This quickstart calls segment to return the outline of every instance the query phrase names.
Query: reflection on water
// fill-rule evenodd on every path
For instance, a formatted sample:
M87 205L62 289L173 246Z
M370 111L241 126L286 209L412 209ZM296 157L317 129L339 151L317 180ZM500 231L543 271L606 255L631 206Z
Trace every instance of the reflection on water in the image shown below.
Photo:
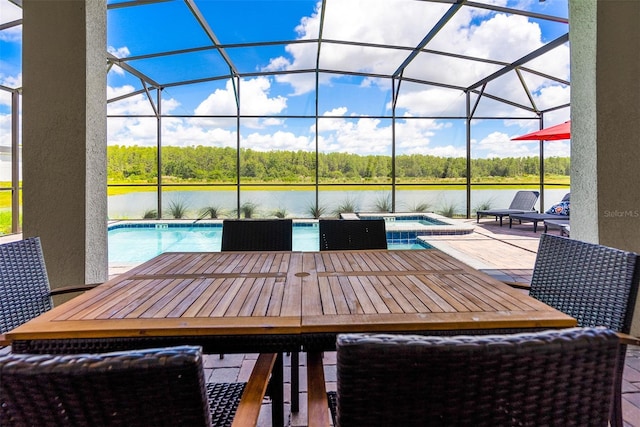
M275 216L276 211L284 212L288 217L299 218L312 218L311 209L315 204L315 191L290 191L245 191L241 193L241 203L251 203L256 206L255 217ZM414 212L419 207L426 207L426 211L438 212L452 208L456 213L466 214L466 190L401 190L396 193L396 212ZM203 208L214 206L220 208L229 216L235 216L237 192L233 191L171 191L163 193L163 213L165 218L170 217L168 206L172 203L180 203L187 207L187 218L197 218ZM382 206L391 204L390 191L323 191L319 193L319 205L326 215L330 215L341 206L349 205L359 212L378 212ZM138 219L143 217L145 211L156 208L157 193L153 191L112 196L108 199L109 219ZM471 195L471 210L474 211L478 206L495 208L508 207L517 189L472 190ZM565 188L547 188L544 195L546 208L559 201L569 190Z

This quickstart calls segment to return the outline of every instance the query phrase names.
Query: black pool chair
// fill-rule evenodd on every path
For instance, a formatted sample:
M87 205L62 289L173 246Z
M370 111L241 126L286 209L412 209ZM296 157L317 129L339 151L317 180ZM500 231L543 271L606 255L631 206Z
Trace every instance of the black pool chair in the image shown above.
M276 251L281 250L288 251L292 250L292 219L224 219L223 224L221 251Z
M410 335L354 334L339 335L337 342L337 392L325 393L321 357L317 352L308 357L308 375L319 375L309 378L309 427L329 425L329 417L326 405L330 405L335 425L342 427L383 425L388 426L535 426L542 425L607 426L612 403L613 387L620 342L615 332L604 328L574 328L531 333L447 337Z
M11 344L4 338L5 333L44 313L52 308L52 296L89 290L98 284L93 284L65 287L51 290L42 249L39 237L34 237L0 245L0 347Z
M202 357L200 347L178 347L99 354L55 355L11 354L0 358L0 426L74 426L79 427L112 426L142 427L151 426L228 426L232 425L251 426L256 425L271 371L276 359L276 354L260 354L248 383L235 383L205 384Z
M330 219L319 219L320 250L347 250L370 249L387 249L386 228L384 219L358 220Z
M520 214L528 212L535 212L535 204L539 197L539 192L535 191L525 191L523 190L516 193L509 207L507 208L497 209L479 210L476 212L477 218L477 222L479 223L480 218L484 216L493 216L497 219L499 218L500 227L502 225L504 216L509 216L512 214Z

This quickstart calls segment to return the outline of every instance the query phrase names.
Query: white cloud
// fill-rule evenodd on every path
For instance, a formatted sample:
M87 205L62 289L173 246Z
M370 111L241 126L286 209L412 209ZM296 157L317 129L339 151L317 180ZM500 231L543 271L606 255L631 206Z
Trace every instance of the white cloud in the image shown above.
M154 114L152 105L146 94L138 94L113 102L107 104L107 111L109 115L147 115ZM107 86L107 99L111 99L129 94L136 90L133 86L125 85L120 87L115 87ZM162 108L163 114L168 114L178 108L180 104L178 101L172 98L162 99ZM153 102L155 106L156 101L154 98Z
M0 2L0 23L4 24L22 19L22 9L8 1L4 0ZM17 25L0 31L0 41L18 43L22 41L22 25Z
M427 31L451 6L446 4L440 6L427 2L411 2L384 0L342 0L327 3L323 33L325 39L337 39L414 47L423 39ZM522 16L496 13L480 8L463 7L426 47L462 55L499 60L509 63L544 45L540 26ZM389 49L385 51L357 46L334 45L324 42L321 53L320 68L388 74L395 70L408 55L408 51ZM502 66L422 53L406 68L404 76L464 86L474 83L501 68ZM404 85L400 91L399 106L416 115L453 111L460 115L460 98L441 89ZM298 70L315 68L317 49L316 44L293 44L286 47L288 57L275 57L265 70ZM553 50L537 61L532 61L526 66L534 68L541 67L546 73L568 79L569 62L568 47L564 46ZM517 77L513 75L486 89L494 95L525 104L528 100ZM314 74L290 74L276 77L276 81L292 85L294 96L315 90ZM315 13L303 19L297 29L300 39L317 38L320 16L317 8ZM549 104L542 89L560 85L540 76L528 76L529 88L537 95L541 104ZM325 85L338 76L321 74L320 85ZM386 90L390 83L379 79L366 82L382 85ZM513 114L514 107L504 104L501 113ZM489 3L506 6L507 0L497 0ZM441 96L424 96L435 93Z
M474 158L481 157L495 158L514 157L521 157L534 156L538 154L538 145L533 141L529 142L515 141L511 141L510 136L502 132L497 131L478 141L472 140L472 152Z
M516 157L527 157L539 155L539 141L513 141L510 139L517 135L510 136L502 132L496 131L479 141L472 141L472 152L474 158L493 158ZM570 143L567 141L545 141L543 146L545 157L568 157L570 154Z
M451 5L425 2L390 0L341 0L327 2L323 38L362 41L414 48ZM426 48L511 62L544 45L540 26L521 16L501 14L478 8L463 7ZM324 114L320 121L319 145L322 151L356 152L362 154L390 154L391 121L372 118L348 118L358 112L339 105ZM315 91L315 73L295 74L245 79L240 82L240 104L244 115L279 115L286 111L289 101L283 94L283 85L292 88L289 97ZM287 118L242 119L241 145L258 150L314 150L314 127L305 131L287 129ZM383 55L379 49L323 43L320 68L377 73L388 73L395 70L409 54L408 50L388 49ZM466 100L464 92L403 81L397 103L400 112L409 116L460 116L465 114ZM502 66L466 61L445 56L419 54L405 71L404 77L438 81L462 86L476 82ZM236 146L235 119L175 119L164 119L163 142L173 145L193 145ZM399 152L465 157L465 146L447 140L443 121L421 119L396 122L396 134ZM473 157L537 156L537 143L514 143L503 129L473 143ZM268 71L315 69L318 45L314 42L286 45L286 55L274 58L263 70ZM537 75L522 73L539 108L569 101L570 88ZM236 96L232 82L228 81L225 86L207 94L194 110L196 115L236 115L237 109ZM123 141L155 144L155 120L121 120L110 135ZM568 79L568 47L563 46L526 65ZM528 102L519 79L512 73L487 86L487 93L524 103ZM142 94L109 105L109 114L153 114L149 102ZM314 13L301 19L296 30L300 41L318 38L320 20L318 4ZM507 104L500 104L485 98L481 104L483 115L492 111L511 116L517 109ZM387 79L363 78L361 85L368 88L377 87L388 91L391 82ZM320 90L330 87L336 75L321 73ZM163 113L169 113L180 105L176 100L163 100ZM569 111L546 113L544 122L551 123ZM134 87L109 88L111 97L119 93L131 93ZM109 48L119 56L128 56L128 48ZM527 125L524 121L504 121L504 126ZM551 149L561 152L569 146L554 143ZM506 5L507 0L494 0L493 4Z
M300 150L307 151L314 151L315 147L313 139L306 136L301 136L291 132L277 131L272 134L251 133L241 140L242 146L258 151L284 150L285 151L296 151Z
M124 47L116 48L112 46L108 46L107 51L118 58L124 58L129 56L130 54L128 47ZM125 73L123 69L116 64L115 64L110 68L110 72L113 72L119 75L124 75Z
M20 88L22 85L22 72L17 75L13 76L0 73L0 85L2 85L11 88ZM3 90L4 91L0 91L0 105L11 105L11 97L9 93Z
M270 79L262 77L251 79L243 79L240 83L240 99L241 113L244 115L272 115L280 113L287 107L287 99L282 96L277 96L273 97L269 96L271 85ZM237 111L236 95L232 82L228 81L224 89L217 89L196 107L195 112L196 115L235 115ZM257 122L253 126L260 126Z

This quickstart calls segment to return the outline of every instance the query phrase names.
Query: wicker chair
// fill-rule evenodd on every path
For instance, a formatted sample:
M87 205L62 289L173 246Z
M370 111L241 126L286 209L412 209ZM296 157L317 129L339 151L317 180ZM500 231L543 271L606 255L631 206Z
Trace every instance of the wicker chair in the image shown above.
M539 300L577 319L578 326L585 327L603 326L617 332L629 334L640 280L640 264L637 254L595 244L583 242L555 235L543 234L540 238L538 250L530 287L530 295ZM612 426L622 426L622 409L621 404L622 376L627 345L622 345L620 349L618 371L615 384L615 399L611 422Z
M288 251L292 250L292 219L224 219L223 226L221 251L277 251L279 250Z
M5 333L51 309L53 295L84 291L93 288L96 284L50 289L47 272L39 237L35 237L0 245L0 346L11 344L4 337Z
M337 393L330 393L337 406L331 406L335 424L342 427L382 425L413 426L535 426L543 425L574 426L607 426L612 400L613 388L619 345L618 338L614 332L604 328L570 329L518 334L444 337L407 335L377 335L355 334L339 335L337 343ZM330 412L315 409L310 399L320 394L312 389L319 382L309 380L309 426L328 425ZM310 364L317 364L317 354L310 357ZM312 414L320 414L325 419L312 419ZM317 372L317 366L310 366L310 372Z
M319 222L320 244L320 250L347 250L370 249L387 249L387 245L385 221L382 219L360 220L328 219L321 219Z
M268 379L275 360L275 354L262 354L256 364L248 383L205 384L202 357L200 347L179 347L99 354L69 355L64 356L12 354L0 358L0 425L5 426L115 426L139 427L154 426L229 426L233 422L241 426L256 425Z

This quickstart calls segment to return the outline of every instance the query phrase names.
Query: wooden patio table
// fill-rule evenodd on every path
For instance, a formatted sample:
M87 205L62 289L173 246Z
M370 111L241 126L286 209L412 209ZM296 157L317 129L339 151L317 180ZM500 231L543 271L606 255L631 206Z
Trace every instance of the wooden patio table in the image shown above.
M336 335L343 332L456 333L572 327L577 324L574 319L474 269L438 250L372 250L368 251L282 252L223 252L165 253L69 301L7 333L15 353L59 353L118 350L165 345L190 344L202 345L205 351L220 353L296 352L301 349L328 350L333 348ZM282 420L282 390L279 386L274 402L276 425ZM275 379L282 384L282 362L274 371Z

